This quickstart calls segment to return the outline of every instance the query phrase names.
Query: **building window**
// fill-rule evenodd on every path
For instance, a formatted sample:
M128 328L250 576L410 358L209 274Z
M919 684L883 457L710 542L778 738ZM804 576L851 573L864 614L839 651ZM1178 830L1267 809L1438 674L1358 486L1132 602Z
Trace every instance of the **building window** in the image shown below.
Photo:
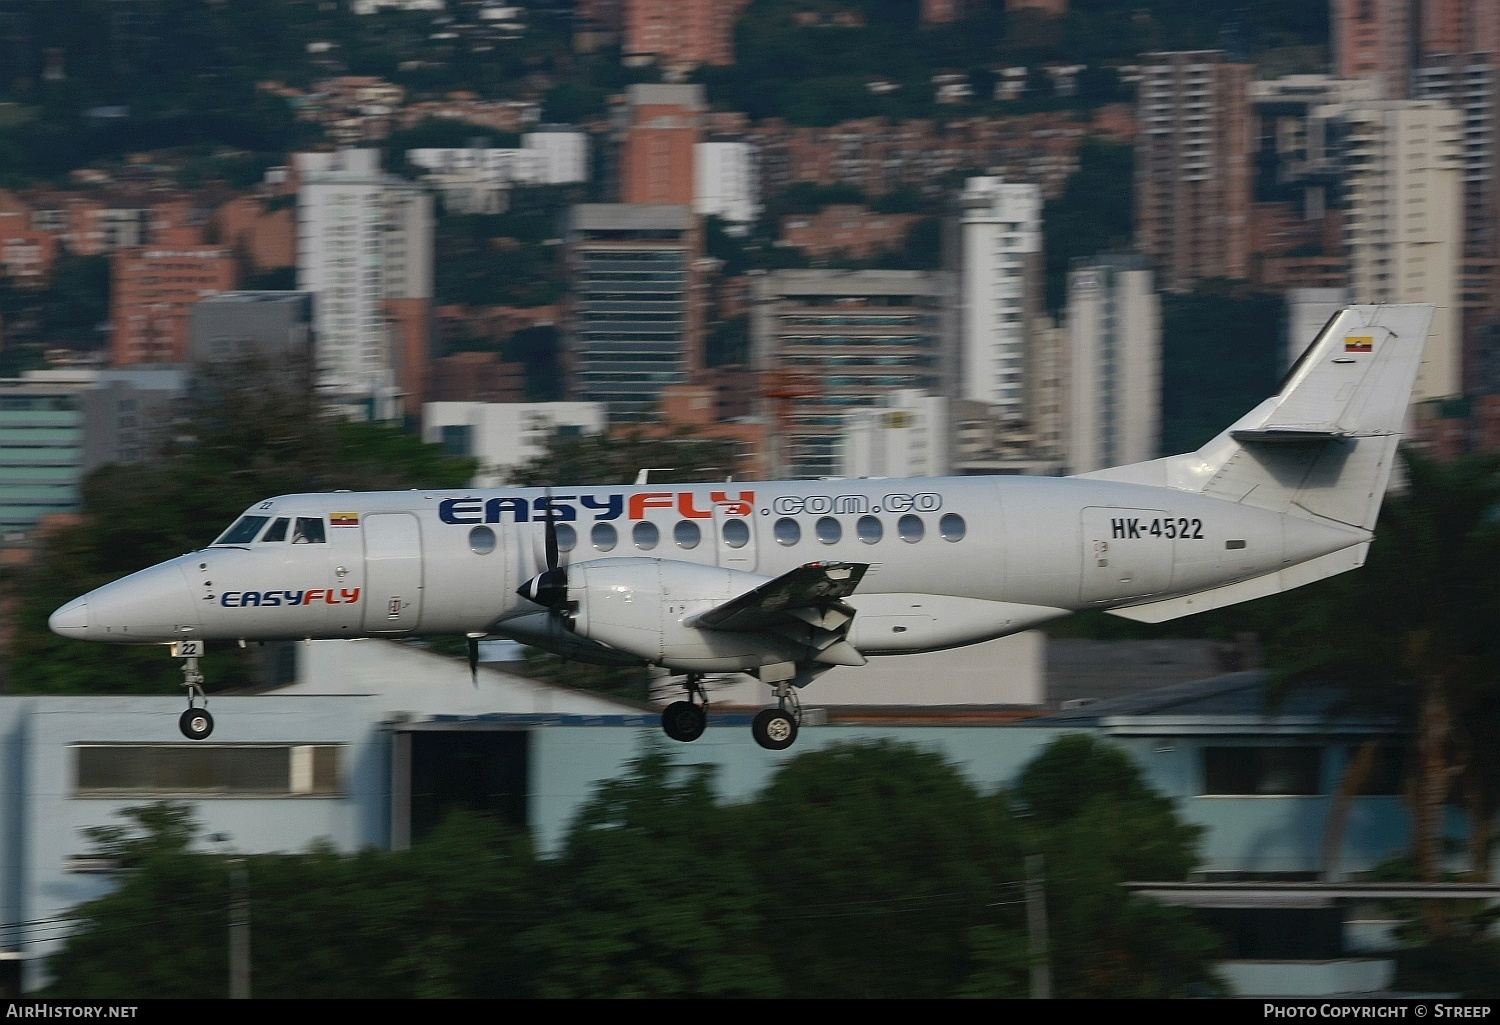
M468 425L443 425L441 429L441 443L445 454L466 457L472 455L472 427Z
M341 745L129 745L75 745L76 797L239 797L340 796Z
M1321 794L1322 748L1313 746L1225 747L1211 746L1203 748L1203 795L1305 796Z

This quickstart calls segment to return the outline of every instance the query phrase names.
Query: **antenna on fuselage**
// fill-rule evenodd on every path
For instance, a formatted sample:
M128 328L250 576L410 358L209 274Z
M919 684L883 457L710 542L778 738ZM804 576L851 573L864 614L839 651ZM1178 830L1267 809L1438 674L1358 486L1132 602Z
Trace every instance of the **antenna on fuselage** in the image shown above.
M653 471L667 471L675 469L670 467L647 467L639 470L634 483L637 486L643 486L649 484L649 474Z

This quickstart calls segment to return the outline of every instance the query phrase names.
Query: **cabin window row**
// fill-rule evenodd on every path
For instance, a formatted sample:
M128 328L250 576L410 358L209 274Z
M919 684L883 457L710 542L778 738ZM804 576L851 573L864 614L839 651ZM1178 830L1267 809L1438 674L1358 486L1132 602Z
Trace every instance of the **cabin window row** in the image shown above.
M751 529L746 519L728 518L719 526L720 538L725 547L736 550L745 548L751 541ZM651 521L639 521L630 529L630 542L640 551L653 551L662 543L662 529ZM610 552L621 544L620 530L610 522L593 524L588 536L589 544L598 552ZM703 541L702 527L690 520L680 520L672 527L672 543L680 550L696 549ZM927 536L927 523L920 515L904 514L895 523L895 535L907 543L919 543ZM863 515L854 524L854 536L865 544L877 544L885 538L885 523L874 515ZM823 516L813 523L813 535L824 545L832 545L844 540L844 524L833 516ZM773 536L780 545L788 547L800 544L803 534L802 524L790 517L781 517L773 525ZM958 542L966 536L966 521L957 513L946 513L938 520L938 535L948 542ZM482 555L490 554L496 547L496 534L489 526L476 526L469 533L470 550ZM578 529L567 523L557 523L555 528L559 552L570 552L579 545Z

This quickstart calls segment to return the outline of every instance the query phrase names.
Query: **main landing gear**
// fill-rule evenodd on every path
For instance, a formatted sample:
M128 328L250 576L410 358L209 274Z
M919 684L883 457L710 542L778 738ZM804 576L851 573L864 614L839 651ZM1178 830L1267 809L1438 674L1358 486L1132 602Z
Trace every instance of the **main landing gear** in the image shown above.
M207 699L203 688L204 678L199 668L199 659L203 653L203 641L190 640L172 643L172 656L183 660L184 686L188 692L188 707L179 718L179 728L183 735L190 740L204 740L212 733L214 725L213 718L207 709ZM203 707L195 707L196 700L203 701Z
M786 750L796 741L801 717L800 702L790 680L775 683L778 706L758 712L752 723L752 736L761 747L774 751ZM701 674L688 674L682 683L687 693L686 699L673 702L663 710L661 719L663 730L673 740L688 742L698 739L705 730L708 701L703 687Z
M687 699L673 702L666 707L662 714L662 726L669 738L683 742L690 742L700 738L706 727L707 696L702 686L702 675L690 673L685 678L683 685L687 693Z
M789 680L775 684L778 707L765 709L758 713L752 722L752 735L760 746L768 750L779 751L789 748L795 741L798 733L801 716L800 702Z

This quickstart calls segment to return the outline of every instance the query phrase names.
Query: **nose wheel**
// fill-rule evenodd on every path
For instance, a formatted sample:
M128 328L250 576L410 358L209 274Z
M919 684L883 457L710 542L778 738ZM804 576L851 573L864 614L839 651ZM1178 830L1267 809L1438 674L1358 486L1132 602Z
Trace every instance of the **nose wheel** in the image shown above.
M179 728L183 735L190 740L204 740L212 733L214 723L211 715L206 708L190 707L182 713L179 719Z
M662 728L669 738L682 742L690 742L700 738L706 727L706 710L708 703L699 674L688 674L683 684L688 698L670 703L662 712Z
M213 732L214 721L206 706L207 700L203 687L204 678L199 668L199 658L203 652L203 641L178 641L172 644L172 656L183 660L184 685L188 693L188 707L179 718L179 729L187 739L197 741L205 739ZM198 701L202 701L202 707L197 706Z

